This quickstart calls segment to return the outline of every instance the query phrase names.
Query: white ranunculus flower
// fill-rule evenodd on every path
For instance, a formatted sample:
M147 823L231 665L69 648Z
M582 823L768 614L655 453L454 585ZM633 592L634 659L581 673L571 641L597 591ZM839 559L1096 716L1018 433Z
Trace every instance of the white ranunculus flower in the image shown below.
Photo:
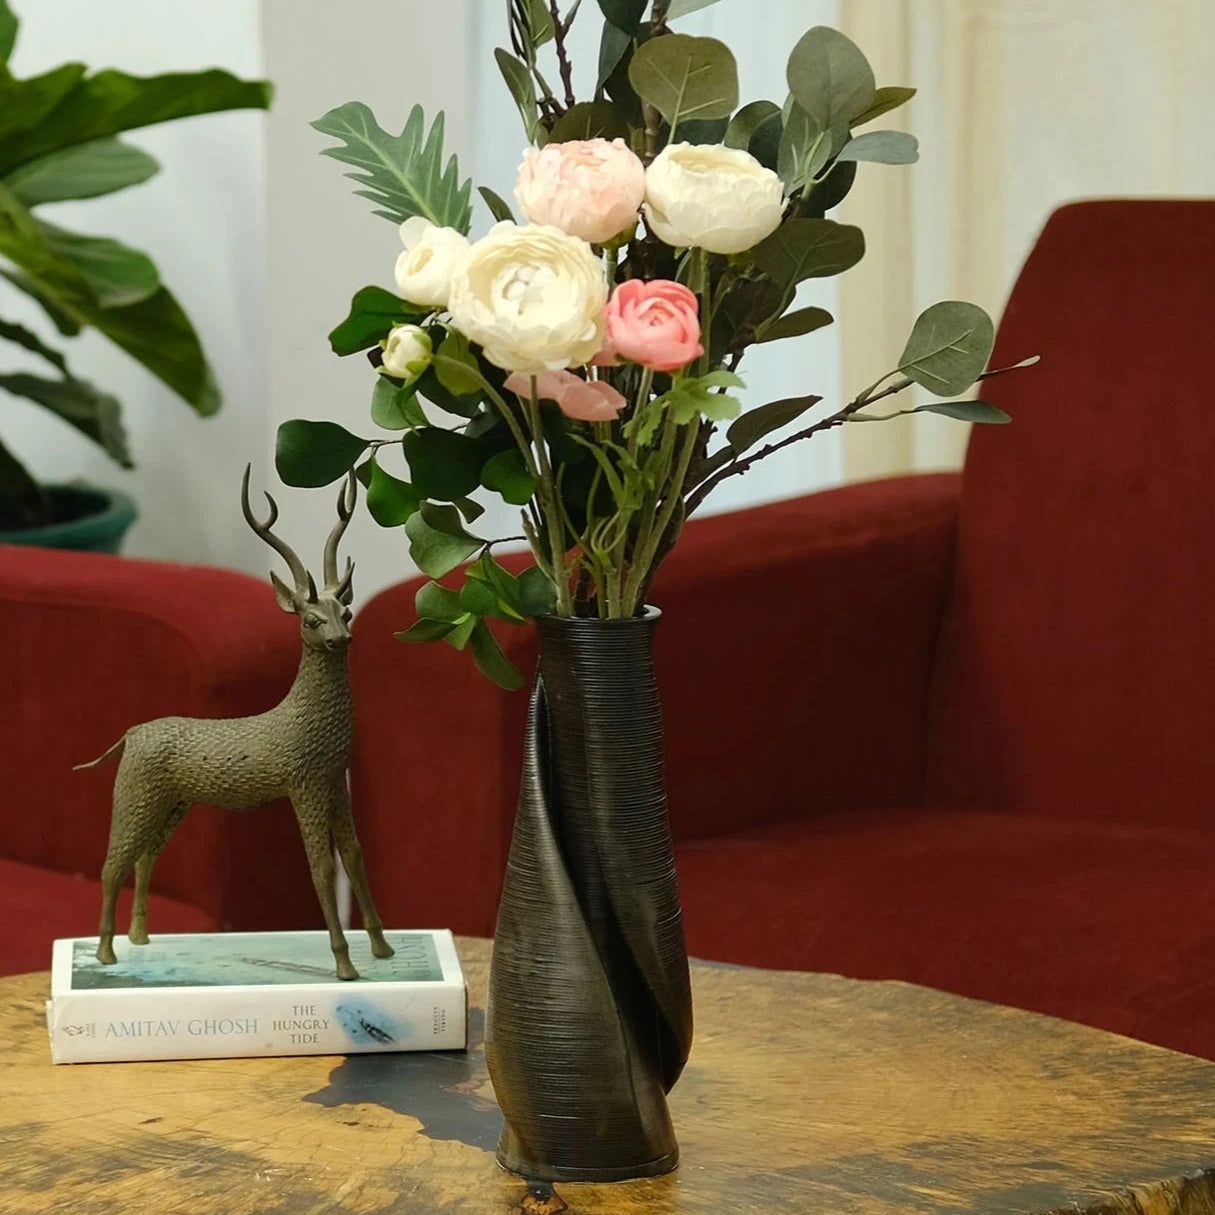
M426 331L417 325L402 325L392 328L383 346L381 370L391 376L409 382L417 379L431 363L433 355L432 341Z
M474 342L482 346L489 361L506 370L532 374L588 363L602 347L607 284L602 266L586 242L549 225L518 226L504 220L473 245L452 281L448 305L455 326Z
M470 248L468 238L452 228L439 227L422 217L414 216L402 223L398 229L405 248L396 261L395 276L399 291L405 299L414 304L438 307L446 306L451 278Z
M643 210L649 227L661 241L675 247L697 247L719 254L734 254L750 249L778 228L783 215L783 188L778 176L745 151L722 146L681 143L665 147L646 169L646 199Z

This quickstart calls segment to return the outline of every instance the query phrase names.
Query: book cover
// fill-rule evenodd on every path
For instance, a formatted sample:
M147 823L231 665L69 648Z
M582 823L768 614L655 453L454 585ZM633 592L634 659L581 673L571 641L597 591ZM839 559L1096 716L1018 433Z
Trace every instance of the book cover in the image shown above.
M359 981L338 981L326 931L155 935L147 946L132 946L125 936L114 938L117 964L103 965L94 958L98 938L56 939L53 950L51 998L46 1007L53 1062L60 1063L459 1049L466 1047L467 995L452 934L445 930L389 931L385 935L396 952L390 959L373 958L365 935L352 929L347 935Z

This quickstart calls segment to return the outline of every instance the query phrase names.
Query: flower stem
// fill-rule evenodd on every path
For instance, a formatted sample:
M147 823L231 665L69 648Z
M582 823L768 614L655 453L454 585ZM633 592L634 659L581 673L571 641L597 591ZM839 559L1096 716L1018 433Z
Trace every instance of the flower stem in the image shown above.
M553 569L556 582L558 615L567 617L573 614L569 583L565 568L564 525L556 500L556 489L546 444L537 390L537 382L534 374L530 379L530 391L527 406L528 418L532 433L538 470L537 491L549 535Z

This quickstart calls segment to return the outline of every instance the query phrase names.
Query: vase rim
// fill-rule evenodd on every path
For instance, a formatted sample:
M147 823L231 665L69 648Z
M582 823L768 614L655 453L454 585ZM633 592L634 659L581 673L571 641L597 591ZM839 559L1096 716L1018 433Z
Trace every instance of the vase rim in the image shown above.
M584 626L609 627L635 626L641 624L652 624L658 621L664 613L657 607L647 604L642 614L630 617L605 618L597 617L570 617L547 614L536 617L537 623L562 627L580 627Z

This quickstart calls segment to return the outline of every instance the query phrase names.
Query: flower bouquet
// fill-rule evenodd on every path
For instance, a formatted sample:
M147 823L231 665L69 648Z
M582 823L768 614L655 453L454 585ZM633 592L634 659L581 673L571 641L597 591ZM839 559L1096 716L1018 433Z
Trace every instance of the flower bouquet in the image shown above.
M909 87L878 87L863 53L836 30L811 28L787 58L788 97L740 103L735 61L727 45L670 28L706 0L601 0L600 56L587 99L578 101L566 42L580 3L508 0L510 48L494 52L529 139L514 188L515 210L488 187L478 189L494 225L472 241L471 183L444 154L442 113L429 126L416 106L399 136L388 135L361 103L342 105L314 123L380 214L400 227L394 291L363 287L330 338L336 354L369 353L372 421L388 434L364 439L328 421L290 420L279 430L277 468L290 485L326 485L354 468L376 521L406 530L414 562L433 579L417 594L418 621L399 635L404 642L447 641L507 689L523 684L486 622L539 623L542 660L533 688L520 806L496 935L485 1050L506 1123L499 1159L533 1178L606 1179L663 1173L678 1155L665 1100L690 1049L691 1003L662 778L661 724L649 648L658 612L647 605L655 574L688 520L717 487L780 449L846 423L874 419L873 404L916 384L947 399L980 379L994 341L992 320L972 303L940 302L921 314L893 367L842 407L810 417L821 398L806 392L743 410L739 367L750 346L804 335L833 321L824 309L796 303L800 283L845 272L864 255L862 231L826 217L852 188L860 161L906 164L917 159L916 139L896 130L860 130L914 95ZM535 565L513 575L493 555L499 540L477 534L479 489L516 506ZM975 422L1006 422L1006 414L980 401L917 406Z

